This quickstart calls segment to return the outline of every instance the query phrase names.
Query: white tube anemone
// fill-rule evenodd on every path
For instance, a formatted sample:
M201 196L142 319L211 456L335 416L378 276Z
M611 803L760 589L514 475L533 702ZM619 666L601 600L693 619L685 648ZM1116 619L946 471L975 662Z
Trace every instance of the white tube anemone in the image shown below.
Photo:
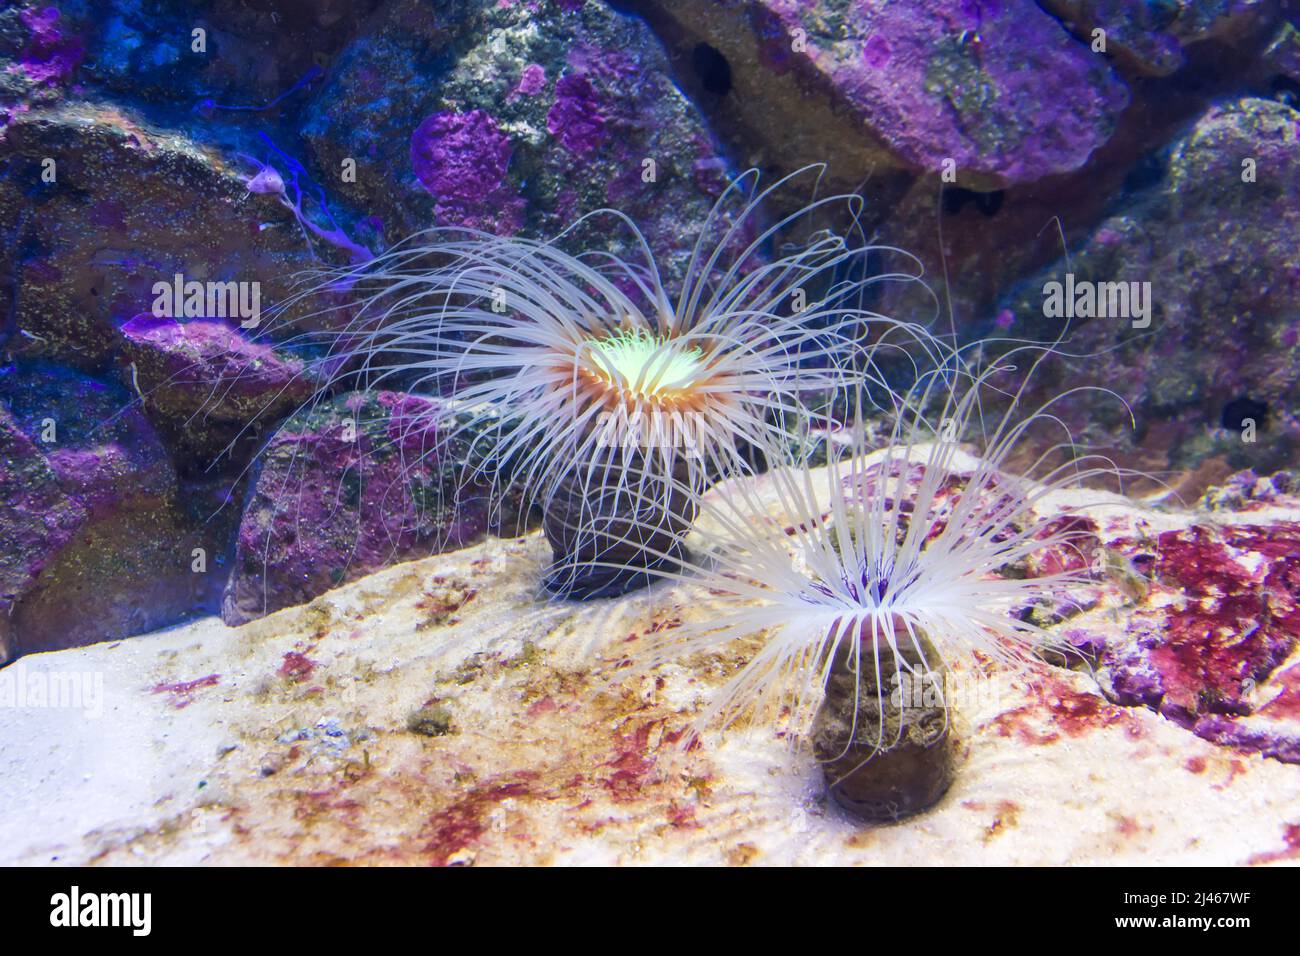
M687 487L691 501L714 476L746 474L751 450L788 445L808 418L808 398L826 398L865 378L886 388L872 361L880 350L934 349L927 332L862 308L864 291L876 281L919 278L919 273L867 274L866 261L886 249L854 243L860 199L848 195L819 198L763 227L756 225L764 201L807 169L760 191L754 171L730 184L701 227L678 288L673 292L636 224L611 209L589 215L552 242L500 237L461 230L434 230L416 237L368 264L332 275L330 286L353 295L355 316L342 331L327 333L328 355L319 362L332 389L392 387L450 395L485 415L462 426L474 434L473 479L492 478L500 492L508 483L545 509L566 482L647 501L657 495L660 514L672 509L673 488ZM630 234L635 257L564 251L576 228L610 219ZM767 251L780 235L808 229L822 215L844 215L852 225L848 233L818 230L804 244L774 256Z
M694 735L709 727L723 728L750 711L790 707L795 738L807 730L838 655L847 655L859 692L868 687L883 714L889 689L881 675L910 674L915 682L942 692L941 674L955 657L977 655L1016 666L1040 661L1042 651L1058 644L1053 635L1019 613L1032 605L1067 600L1069 589L1090 582L1087 525L1042 507L1046 495L1118 472L1107 459L1078 451L1069 440L1041 449L1027 469L1016 470L1008 462L1016 451L1025 452L1025 432L1036 424L1062 425L1052 407L1085 388L1065 393L1020 420L1014 414L1025 384L1011 397L1011 406L991 432L985 432L979 398L994 377L1009 372L1011 354L976 377L960 370L958 362L926 378L909 403L897 409L887 443L873 452L861 412L843 433L847 452L819 472L800 464L775 469L760 480L728 481L705 500L693 543L699 556L679 571L661 575L723 599L722 614L651 637L635 654L638 672L694 653L720 651L738 638L755 638L759 649L696 719ZM1030 556L1054 550L1060 560L1054 570L1027 567ZM979 449L973 456L962 443L968 439ZM882 750L896 741L878 740Z
M856 214L856 196L820 198L760 230L754 225L763 201L793 176L759 192L755 172L732 182L702 225L677 296L672 295L643 236L632 221L609 209L583 218L610 217L627 227L641 256L628 261L605 253L571 255L556 241L508 239L460 230L435 230L418 236L364 267L337 274L332 284L364 291L356 318L341 332L331 334L332 383L449 392L468 405L490 405L502 418L479 438L485 468L512 461L512 470L542 502L569 464L659 457L663 473L685 458L693 473L736 474L746 469L743 445L760 445L786 433L792 415L803 419L804 397L843 388L870 365L871 350L930 343L923 330L858 307L864 288L877 281L919 278L905 272L844 279L880 247L853 247L842 233L822 231L804 246L769 260L764 251L777 235L826 212Z

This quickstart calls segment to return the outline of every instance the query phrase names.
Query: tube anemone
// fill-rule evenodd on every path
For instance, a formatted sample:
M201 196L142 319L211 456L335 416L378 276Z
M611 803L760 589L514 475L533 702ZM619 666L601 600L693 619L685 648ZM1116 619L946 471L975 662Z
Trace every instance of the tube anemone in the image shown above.
M696 535L698 559L667 577L722 599L722 610L708 620L655 635L635 654L638 671L695 653L720 651L738 638L758 639L758 650L697 717L691 738L708 728L724 729L742 715L790 710L794 740L811 731L833 795L870 818L891 818L932 804L948 784L943 674L956 657L982 657L1014 666L1034 665L1060 641L1023 613L1035 604L1068 602L1068 590L1091 580L1086 550L1092 539L1081 521L1064 520L1044 499L1054 492L1118 472L1107 459L1078 451L1068 439L1045 449L1022 471L1010 462L1027 451L1026 431L1036 424L1063 426L1052 410L1070 391L1021 419L1015 415L1024 384L991 432L983 421L980 395L1013 369L1007 358L976 376L956 362L925 378L907 404L898 406L885 446L872 452L862 413L841 434L844 452L819 473L797 462L762 477L720 484L703 504ZM933 713L901 713L898 691L903 681L938 695ZM873 779L849 779L870 760ZM1030 557L1049 553L1059 558L1046 568ZM884 767L903 748L912 754Z
M589 215L552 242L500 237L461 230L433 230L366 264L332 276L332 288L347 290L357 303L352 321L328 338L331 387L394 387L448 394L492 417L464 426L474 434L473 478L522 489L528 502L540 505L555 560L545 580L552 593L580 597L620 593L645 581L644 570L675 566L701 492L715 477L749 473L751 450L787 445L808 417L809 399L839 393L864 375L876 382L871 359L879 348L930 347L926 333L861 307L866 287L884 279L917 279L907 274L867 275L865 262L880 249L853 243L849 234L825 230L778 256L767 252L779 236L804 230L820 215L845 215L856 226L859 199L842 195L818 199L764 227L756 225L763 201L793 176L759 191L756 173L747 173L730 184L702 225L679 284L669 282L636 224L611 209ZM565 251L577 227L602 219L627 230L635 255Z

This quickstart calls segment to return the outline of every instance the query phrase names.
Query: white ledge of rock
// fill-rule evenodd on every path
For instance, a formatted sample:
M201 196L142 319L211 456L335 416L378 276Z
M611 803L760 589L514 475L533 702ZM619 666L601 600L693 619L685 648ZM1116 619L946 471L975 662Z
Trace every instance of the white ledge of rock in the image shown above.
M630 635L710 612L706 603L666 585L629 598L581 605L548 603L537 581L548 550L537 536L515 542L496 541L387 569L298 607L234 629L213 618L135 638L24 658L0 674L36 693L61 683L93 692L76 707L42 706L38 697L7 702L0 734L0 864L613 864L1234 864L1286 858L1283 830L1300 805L1300 768L1209 744L1145 708L1122 708L1104 701L1089 676L1057 669L1035 691L1023 677L1002 671L955 718L960 747L956 782L936 809L895 826L864 828L827 803L814 759L789 747L772 725L743 725L686 752L673 741L746 651L683 661L628 687L609 689L602 677L624 652ZM1191 514L1151 511L1115 496L1090 496L1107 502L1107 522L1140 521L1157 531L1191 524ZM1126 612L1112 605L1089 613L1090 628L1122 629ZM438 715L418 733L408 727L413 713L432 707ZM1251 513L1222 520L1296 520L1295 513ZM1061 726L1062 698L1089 716Z

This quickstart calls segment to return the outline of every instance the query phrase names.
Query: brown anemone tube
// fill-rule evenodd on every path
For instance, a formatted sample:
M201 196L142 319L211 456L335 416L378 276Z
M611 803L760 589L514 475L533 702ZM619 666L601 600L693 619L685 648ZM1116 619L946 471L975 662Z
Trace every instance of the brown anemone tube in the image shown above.
M658 578L651 571L677 569L684 554L683 541L698 512L698 489L692 485L693 471L677 456L671 481L656 472L661 458L651 455L648 464L640 454L635 462L603 462L592 468L579 465L568 470L543 508L543 529L554 554L543 583L551 593L564 598L583 600L615 596L646 586ZM637 478L647 466L650 470L643 482Z
M880 661L877 669L869 622L862 625L857 635L839 640L824 697L815 717L812 732L813 745L832 799L848 813L871 823L892 823L932 807L947 791L953 779L954 755L943 691L945 673L937 653L924 635L918 634L927 668L899 618L895 618L899 660L880 634ZM855 672L854 641L861 643L860 675Z

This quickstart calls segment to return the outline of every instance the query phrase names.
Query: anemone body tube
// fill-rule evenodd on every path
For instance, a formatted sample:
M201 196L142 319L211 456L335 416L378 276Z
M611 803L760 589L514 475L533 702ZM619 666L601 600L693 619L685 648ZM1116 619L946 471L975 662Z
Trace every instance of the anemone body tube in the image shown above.
M674 461L671 481L654 472L664 464L658 456L649 456L649 465L642 464L643 481L629 482L620 464L603 463L593 467L580 463L568 469L543 506L543 530L552 548L553 560L543 581L548 590L562 598L585 599L616 596L652 583L651 571L677 571L685 555L683 540L697 515L699 489L691 487L691 478L682 460Z
M851 642L841 641L826 682L824 697L813 720L811 736L814 753L820 763L830 796L842 809L867 822L890 823L929 809L947 792L954 777L954 756L942 684L945 673L940 658L923 635L918 635L923 655L914 647L901 643L897 655L887 650L879 655L864 623L856 654Z

